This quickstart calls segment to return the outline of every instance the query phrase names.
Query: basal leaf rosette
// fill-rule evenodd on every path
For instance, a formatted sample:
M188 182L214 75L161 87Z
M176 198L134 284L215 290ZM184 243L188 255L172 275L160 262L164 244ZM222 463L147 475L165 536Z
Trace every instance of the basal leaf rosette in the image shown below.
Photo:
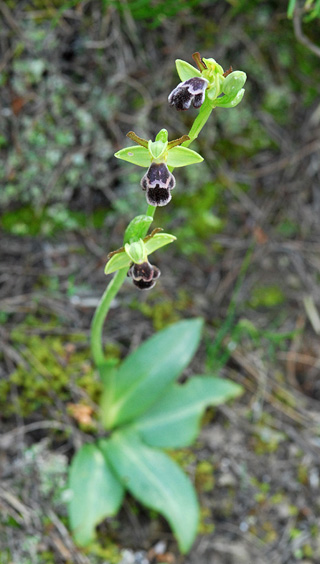
M175 179L168 167L172 168L186 166L202 162L203 158L196 152L180 145L185 141L189 140L189 137L185 135L178 139L168 142L168 130L162 129L156 136L155 141L147 140L139 137L134 132L130 132L126 135L131 139L136 142L138 146L130 146L119 151L114 155L118 158L139 166L148 167L148 170L141 180L141 187L146 193L147 203L152 206L163 206L169 203L171 199L171 192L175 186Z

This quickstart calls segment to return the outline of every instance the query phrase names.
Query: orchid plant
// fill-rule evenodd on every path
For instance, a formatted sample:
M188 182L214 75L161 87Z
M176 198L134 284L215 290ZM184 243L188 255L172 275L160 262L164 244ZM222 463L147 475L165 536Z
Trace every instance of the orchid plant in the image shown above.
M124 234L123 246L109 253L105 271L106 275L114 274L101 299L92 321L91 344L93 358L101 377L103 389L100 405L100 420L105 431L103 437L80 448L72 461L69 478L70 501L69 506L70 525L76 542L81 546L90 545L95 537L95 527L105 518L114 516L119 510L127 490L139 501L162 514L170 524L182 553L189 551L196 536L199 518L199 506L194 489L188 477L163 449L186 447L194 441L199 431L202 414L208 406L217 405L241 394L241 387L230 381L210 375L195 375L184 384L176 382L183 370L190 362L199 344L203 322L199 319L181 321L166 328L145 342L118 366L114 366L105 356L102 338L103 326L112 301L128 276L138 290L151 290L160 277L160 269L149 262L149 255L176 240L175 236L157 228L148 234L157 207L169 205L176 182L172 173L174 168L201 163L203 159L198 153L188 147L198 136L214 108L233 108L242 100L246 75L240 71L224 70L213 58L202 58L198 52L192 56L198 68L180 59L176 61L176 68L181 81L168 96L169 105L180 111L193 107L200 110L188 134L168 142L168 132L164 128L157 134L154 141L144 139L131 131L126 135L136 144L117 151L114 157L148 169L141 179L141 188L145 193L148 206L145 214L139 215L130 222Z

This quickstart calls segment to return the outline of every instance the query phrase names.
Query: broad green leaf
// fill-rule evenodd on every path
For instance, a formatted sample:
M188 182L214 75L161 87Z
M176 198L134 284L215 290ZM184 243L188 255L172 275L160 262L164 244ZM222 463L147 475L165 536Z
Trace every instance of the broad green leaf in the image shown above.
M240 386L231 381L209 376L195 376L184 385L174 384L167 388L165 394L141 417L134 422L134 427L140 434L144 442L153 447L172 448L178 448L188 446L193 442L198 435L202 414L207 407L221 404L243 392Z
M103 396L102 409L102 419L107 430L130 421L144 413L159 397L165 390L181 373L191 360L198 346L203 322L200 318L178 322L172 325L156 334L145 342L125 359L118 369L117 376L105 390Z
M180 59L175 60L177 72L182 82L194 77L198 77L201 76L201 72L193 66L187 62Z
M201 162L203 161L203 157L196 152L192 150L185 147L180 146L176 146L169 150L168 153L167 162L168 166L176 167L180 167Z
M128 256L125 252L121 252L114 255L110 258L106 264L105 269L105 274L107 275L112 273L123 268L128 268L131 262L130 258Z
M131 431L115 433L109 441L104 441L104 451L114 471L119 479L135 498L144 505L161 513L168 521L177 539L181 552L185 553L189 551L196 536L199 516L199 507L194 489L188 478L176 463L165 454L143 444L137 435Z
M157 233L147 241L144 244L148 255L152 253L158 249L176 240L176 237L170 234L164 233Z
M108 516L112 516L117 513L121 505L124 493L124 488L110 467L107 460L99 448L93 444L87 444L80 449L72 460L69 476L69 485L72 495L68 510L71 528L78 545L85 546L94 540L95 534L95 528L98 523Z
M214 106L218 107L227 108L232 108L238 105L241 101L243 97L245 90L241 89L234 97L226 95L218 98L214 101Z
M139 166L145 167L149 167L151 163L151 157L149 151L145 147L139 146L132 146L120 150L114 155L115 157L126 161Z
M140 238L144 238L147 232L149 227L153 220L153 216L142 215L137 216L131 221L126 229L124 237L124 244L139 240Z
M229 96L233 96L235 95L241 90L245 83L247 78L246 73L245 73L241 71L235 71L231 73L225 78L222 89L225 94Z
M125 251L128 256L131 260L133 262L139 264L147 260L147 253L145 245L142 239L139 239L139 241L134 242L130 244L128 243L125 244Z

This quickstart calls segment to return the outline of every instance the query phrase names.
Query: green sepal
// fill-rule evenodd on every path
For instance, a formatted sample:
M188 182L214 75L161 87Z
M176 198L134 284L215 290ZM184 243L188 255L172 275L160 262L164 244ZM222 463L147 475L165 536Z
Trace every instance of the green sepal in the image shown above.
M136 241L145 236L147 232L149 227L153 220L153 216L142 215L137 216L131 221L126 229L124 236L124 244L129 243Z
M165 129L161 129L163 130L160 130L155 139L155 141L160 141L164 143L168 142L168 131Z
M167 165L174 167L180 167L202 162L204 158L196 152L192 150L185 147L180 146L176 146L169 150L167 160Z
M176 237L170 234L164 233L158 233L144 243L144 246L148 255L152 253L158 249L176 240Z
M119 151L114 155L115 157L126 161L139 166L146 167L150 167L151 159L149 151L145 147L139 146L130 146Z
M130 258L128 256L125 252L120 252L116 254L115 254L110 258L105 267L105 271L104 271L106 275L110 274L116 271L124 268L128 268L131 262Z
M193 66L188 63L187 62L180 59L175 60L177 72L182 82L194 77L201 77L201 72Z
M229 96L233 96L239 92L243 87L245 83L247 78L246 73L239 71L234 71L227 76L224 81L223 85L222 90L225 94Z
M132 244L126 243L125 246L125 251L126 253L133 263L137 264L141 264L147 260L147 255L146 246L142 240L143 239L139 239L139 241L131 243Z
M214 102L214 106L225 108L232 108L238 105L241 101L243 97L245 91L246 90L242 89L234 96L228 96L226 95L216 99Z
M164 142L160 140L157 140L153 142L149 140L148 144L149 154L150 152L152 158L156 160L160 160L164 155L167 148L168 142Z

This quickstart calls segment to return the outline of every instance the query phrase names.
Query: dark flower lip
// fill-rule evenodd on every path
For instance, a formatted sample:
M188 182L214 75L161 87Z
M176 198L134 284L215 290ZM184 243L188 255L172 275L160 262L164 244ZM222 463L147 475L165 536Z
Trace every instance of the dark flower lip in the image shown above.
M170 202L172 197L169 189L156 187L157 188L149 188L146 195L147 203L152 206L156 206L161 207L166 205Z
M205 91L209 83L208 80L200 77L194 77L180 83L170 94L168 98L169 104L175 107L179 111L183 111L189 109L192 103L195 108L199 108L203 104L205 96Z
M140 289L141 290L147 290L151 289L155 286L156 282L155 280L150 280L152 281L147 282L143 280L133 280L134 285Z
M151 264L147 261L140 264L133 264L133 265L130 270L132 275L133 280L141 280L141 279L147 282L152 280L153 278L153 268Z
M139 264L132 264L127 274L127 275L133 279L133 283L141 290L153 288L155 284L161 273L159 268L150 264L147 260L143 263Z
M149 188L162 187L162 188L173 189L175 185L175 178L169 170L165 162L159 163L152 162L147 172L142 179L141 184L142 188L145 190Z
M173 175L169 170L166 163L158 163L152 162L147 172L143 177L141 181L141 186L144 191L146 191L146 198L149 205L156 206L163 206L169 203L171 199L170 191L175 187L175 179Z
M154 266L153 267L153 280L156 280L160 277L161 273L160 269L158 267Z

